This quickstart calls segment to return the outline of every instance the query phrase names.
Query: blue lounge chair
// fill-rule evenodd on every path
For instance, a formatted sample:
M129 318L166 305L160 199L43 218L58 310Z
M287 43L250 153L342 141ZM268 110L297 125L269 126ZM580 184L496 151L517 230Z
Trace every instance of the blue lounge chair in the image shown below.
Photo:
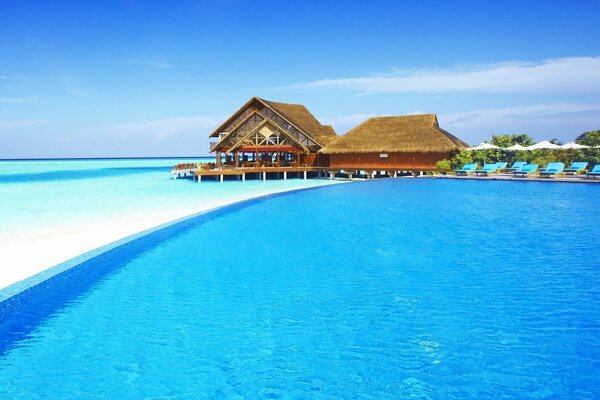
M585 173L586 167L587 169L588 162L573 162L569 168L564 169L564 173L567 174L574 174L576 175L581 173Z
M526 162L520 161L516 161L518 162L514 162L510 168L506 168L506 171L509 172L513 172L520 171L523 166L527 164Z
M549 163L545 169L539 172L540 176L545 177L554 177L558 175L565 175L564 168L564 163L560 162L551 162L553 163Z
M592 170L587 173L587 177L593 177L593 179L596 179L597 176L600 176L600 164L596 165L595 165Z
M532 175L536 174L538 168L538 164L524 164L519 171L515 171L512 173L516 176L527 176L528 178Z
M473 164L468 164L464 165L462 169L459 169L455 170L456 174L459 175L465 175L465 176L476 171L477 165L476 163L471 163Z
M504 162L498 162L496 163L497 169L496 173L497 171L498 175L500 172L504 172L506 170L508 163Z
M479 177L480 174L487 175L490 173L496 172L497 170L497 164L493 163L495 164L484 164L483 168L478 170L475 170L476 175L478 175Z

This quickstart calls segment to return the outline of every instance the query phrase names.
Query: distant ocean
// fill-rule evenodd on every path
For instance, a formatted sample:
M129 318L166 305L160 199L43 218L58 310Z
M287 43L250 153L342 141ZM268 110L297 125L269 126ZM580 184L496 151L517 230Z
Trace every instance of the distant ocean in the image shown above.
M0 234L6 234L10 232L49 229L67 224L87 224L99 222L107 218L120 218L134 213L145 214L168 209L187 209L191 203L208 202L247 193L258 193L266 188L313 186L315 181L297 181L293 184L289 181L248 181L243 184L236 182L220 183L206 180L200 185L191 181L172 180L169 171L176 163L209 162L213 157L184 158L122 158L76 159L12 160L0 161Z

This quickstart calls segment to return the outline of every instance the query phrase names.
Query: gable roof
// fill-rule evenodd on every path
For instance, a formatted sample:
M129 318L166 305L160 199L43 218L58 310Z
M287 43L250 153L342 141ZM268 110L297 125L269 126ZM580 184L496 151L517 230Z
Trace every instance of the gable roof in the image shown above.
M298 128L304 132L309 134L316 138L320 143L320 139L333 136L337 136L332 126L323 126L305 106L300 104L295 104L275 102L258 98L263 102Z
M222 124L213 132L208 137L217 137L222 130L241 112L248 107L255 101L257 101L268 107L274 112L293 125L299 130L308 135L322 145L329 143L334 138L337 136L332 126L323 126L305 106L300 104L294 104L275 102L267 100L257 97L253 97L239 109L227 120Z
M352 153L369 153L376 152L381 153L420 152L446 152L459 151L469 147L466 143L444 130L440 128L435 114L377 117L371 118L350 130L344 135L340 136L320 150L321 153L329 154Z

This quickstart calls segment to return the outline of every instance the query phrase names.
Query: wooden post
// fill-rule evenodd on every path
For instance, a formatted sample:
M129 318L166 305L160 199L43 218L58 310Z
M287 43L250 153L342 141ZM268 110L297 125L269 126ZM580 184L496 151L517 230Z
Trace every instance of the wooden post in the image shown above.
M284 180L287 180L287 171L284 171L283 174Z
M244 173L242 173L242 181L245 182L246 178L246 174Z
M304 171L304 180L307 180L307 171Z
M264 181L266 181L266 171L261 174L263 174L262 179Z
M222 173L220 176L220 181L222 184L224 180L224 176Z
M202 176L200 175L198 175L198 183L201 183Z

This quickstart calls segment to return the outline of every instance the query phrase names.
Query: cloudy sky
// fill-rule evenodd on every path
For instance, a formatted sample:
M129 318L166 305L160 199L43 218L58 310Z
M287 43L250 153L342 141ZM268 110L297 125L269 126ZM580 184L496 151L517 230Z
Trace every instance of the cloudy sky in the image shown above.
M207 155L208 133L253 95L276 101L305 104L323 123L333 124L339 135L371 116L423 113L436 113L443 128L473 144L490 138L492 134L528 133L538 140L554 138L569 142L582 132L600 128L600 6L599 1L440 1L302 2L225 0L221 1L0 1L0 158L164 156Z

